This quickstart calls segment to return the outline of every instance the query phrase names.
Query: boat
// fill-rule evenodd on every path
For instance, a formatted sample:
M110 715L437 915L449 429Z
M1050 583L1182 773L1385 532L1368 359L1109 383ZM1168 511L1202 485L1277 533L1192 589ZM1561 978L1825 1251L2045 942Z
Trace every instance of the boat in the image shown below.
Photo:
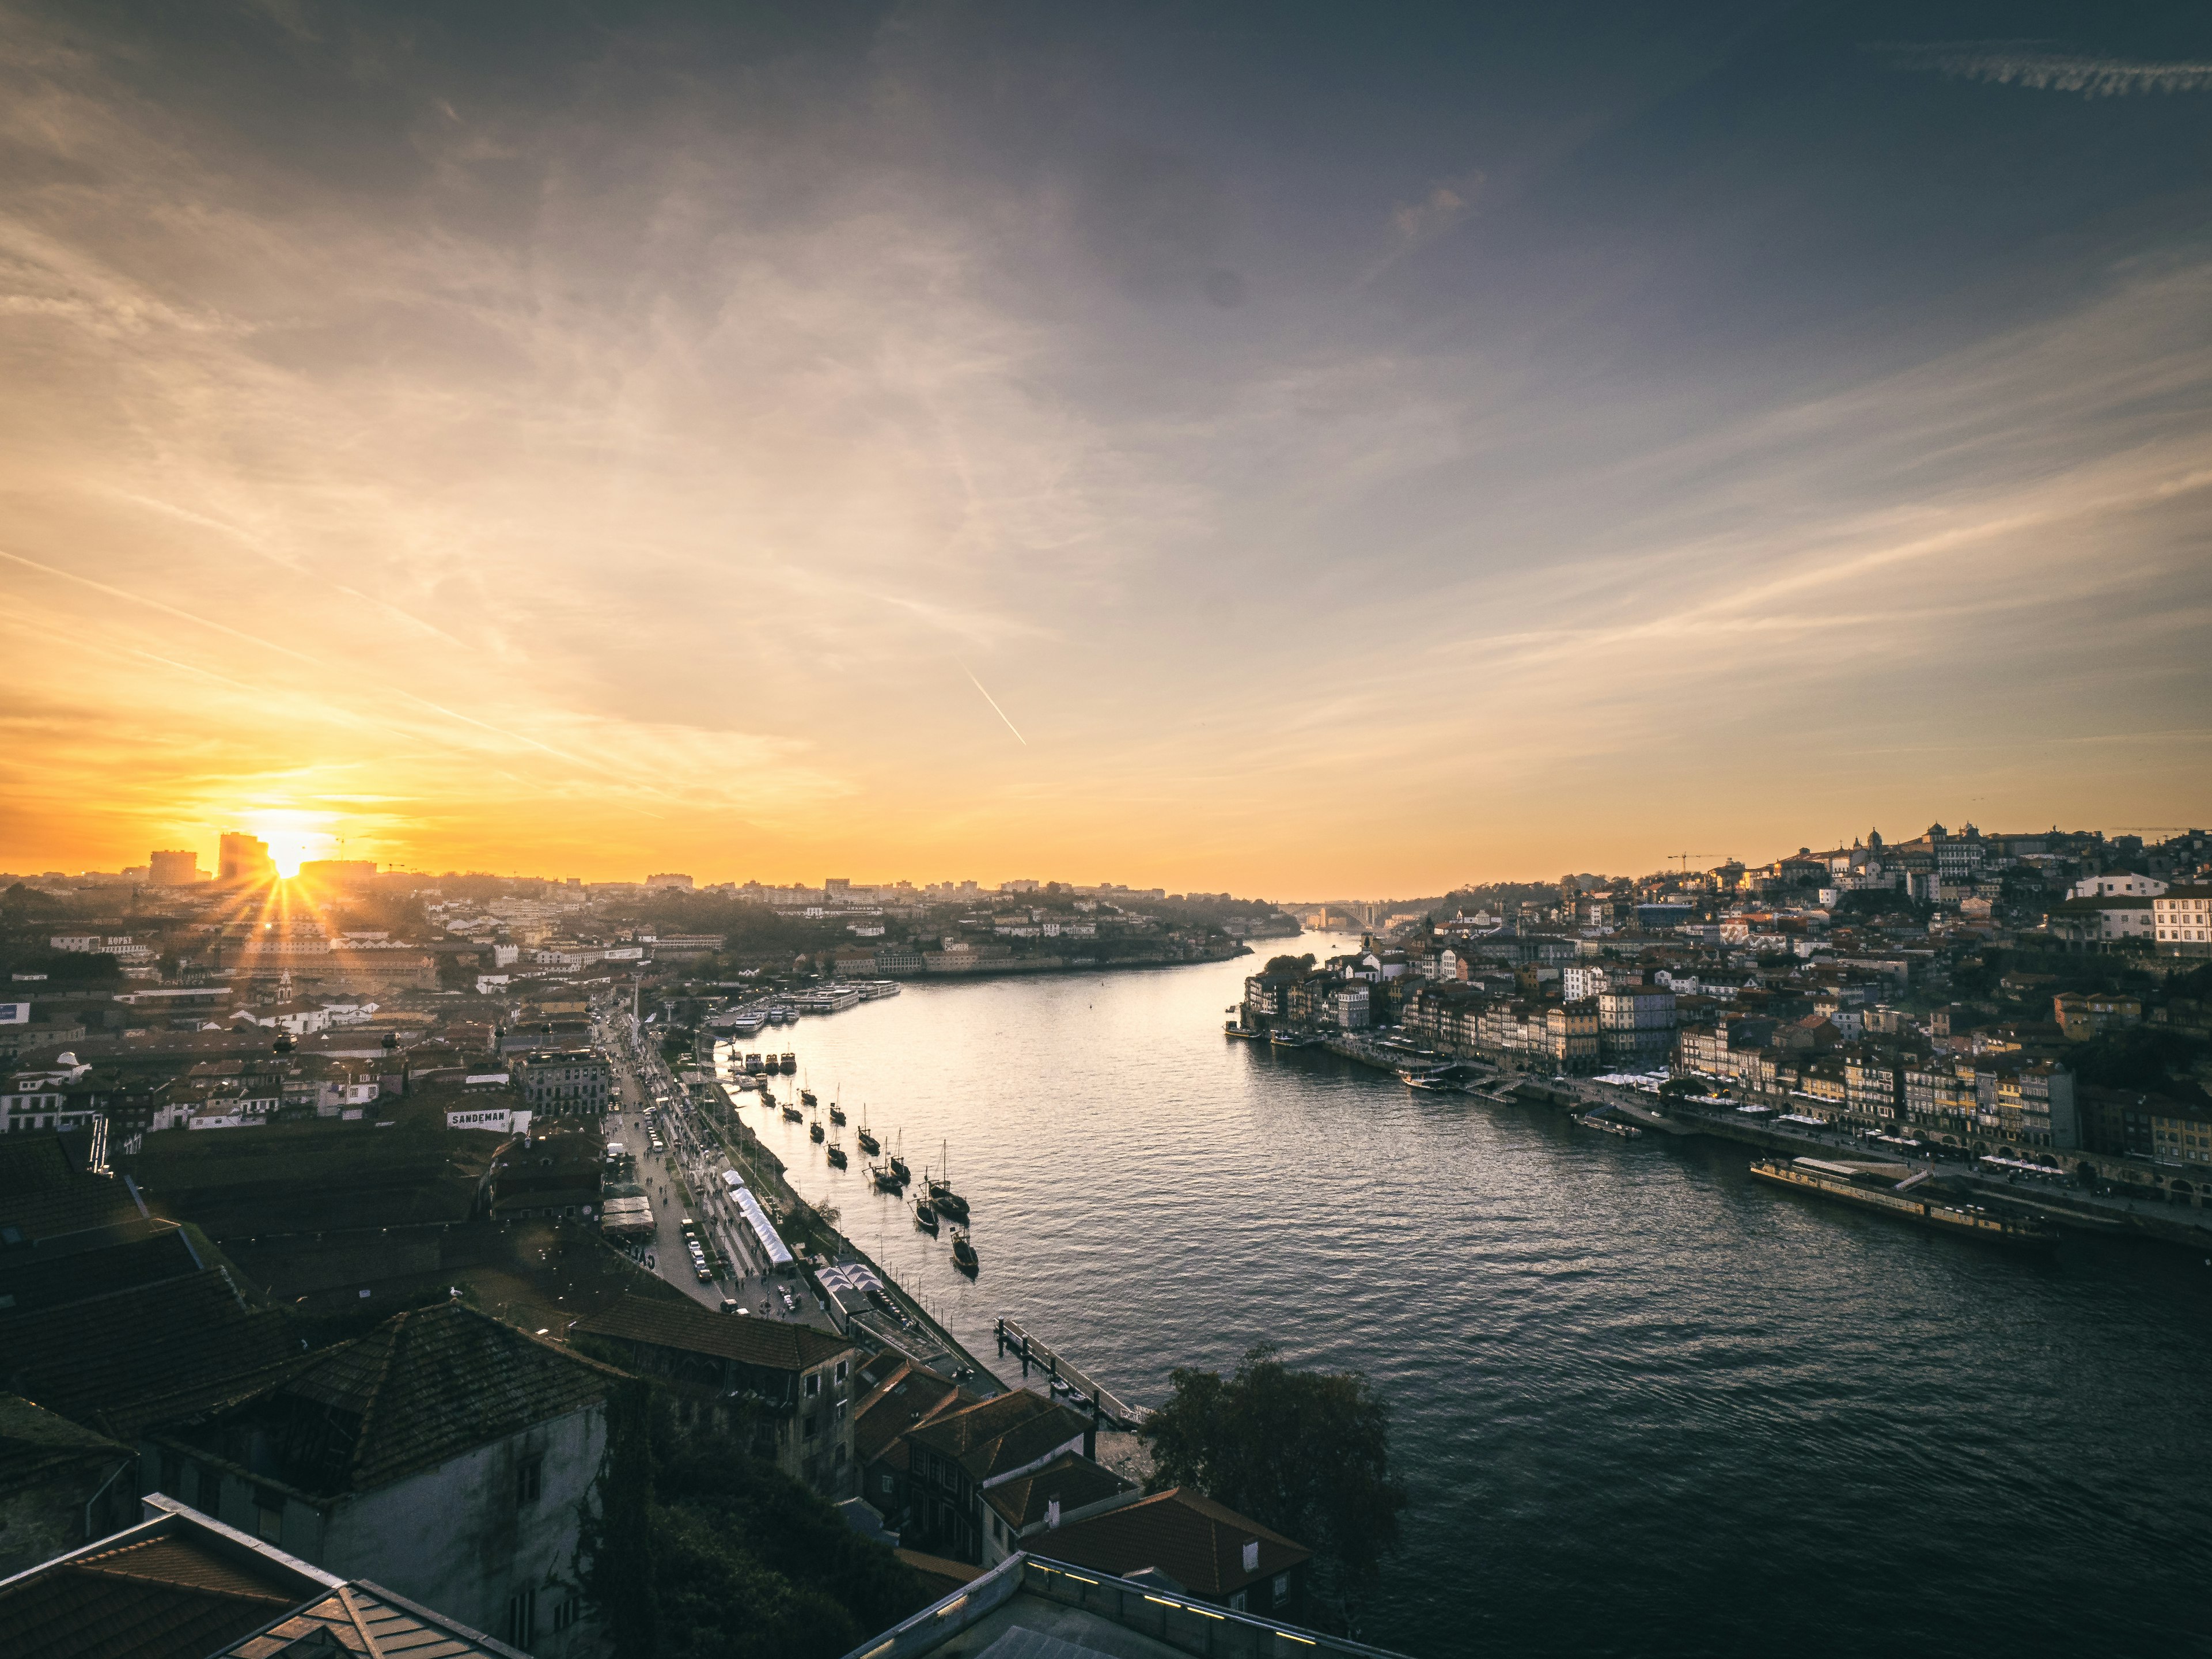
M847 1168L848 1162L848 1154L841 1146L832 1142L826 1149L826 1158L832 1167L842 1169Z
M848 1122L848 1115L841 1106L833 1102L829 1109L829 1115L833 1123L842 1125Z
M873 1183L878 1190L896 1193L902 1191L905 1184L899 1176L887 1167L871 1165L870 1171Z
M945 1174L933 1179L927 1179L925 1184L930 1198L941 1212L957 1220L966 1221L970 1212L968 1202L953 1190L949 1184L949 1141L945 1144L945 1151L940 1167Z
M802 1087L799 1097L802 1104L809 1109L815 1108L817 1103L817 1097L811 1090Z
M1323 1039L1315 1036L1274 1032L1269 1034L1268 1040L1273 1047L1301 1049L1316 1046Z
M1225 1036L1247 1040L1266 1040L1268 1035L1264 1030L1246 1027L1234 1020L1224 1022L1223 1029Z
M1613 1118L1603 1117L1593 1113L1571 1115L1571 1121L1582 1126L1624 1138L1638 1138L1644 1132L1639 1127Z
M788 1051L781 1054L780 1071L786 1075L795 1074L797 1068L796 1054Z
M1854 1203L1941 1231L1995 1243L2034 1247L2053 1246L2060 1237L2057 1229L2042 1221L2002 1215L1978 1206L1946 1203L1905 1188L1923 1184L1912 1176L1899 1183L1890 1180L1899 1165L1876 1166L1832 1159L1800 1158L1784 1161L1778 1158L1755 1160L1749 1168L1752 1175L1770 1183Z
M900 1151L893 1151L888 1161L889 1166L902 1183L910 1182L912 1178L910 1168L905 1162ZM900 1138L902 1147L902 1130Z
M809 1129L810 1139L818 1144L823 1141L825 1138L824 1131L819 1121L810 1123Z
M863 1151L872 1156L878 1155L881 1150L879 1140L871 1132L866 1121L866 1109L864 1103L862 1123L857 1132L856 1138Z
M914 1214L917 1227L933 1235L939 1231L939 1221L937 1213L927 1197L919 1197L914 1203Z
M786 1103L781 1109L783 1118L787 1121L803 1121L804 1113L794 1104Z
M951 1249L956 1268L973 1277L979 1271L979 1259L965 1228L955 1228L952 1237Z

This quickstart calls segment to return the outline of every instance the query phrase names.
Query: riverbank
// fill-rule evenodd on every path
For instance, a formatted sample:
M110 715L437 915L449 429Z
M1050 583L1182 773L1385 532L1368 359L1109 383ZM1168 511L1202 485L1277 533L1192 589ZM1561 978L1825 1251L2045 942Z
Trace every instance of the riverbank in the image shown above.
M1343 1059L1393 1073L1443 1066L1484 1079L1491 1086L1458 1085L1462 1092L1478 1098L1551 1105L1571 1111L1601 1105L1629 1118L1647 1133L1723 1139L1790 1157L1845 1152L1868 1156L1866 1144L1847 1132L1788 1126L1753 1115L1670 1103L1662 1109L1651 1095L1593 1079L1522 1076L1485 1062L1415 1053L1358 1033L1325 1033L1316 1046ZM2212 1211L2033 1187L2024 1188L1966 1167L1914 1158L1899 1148L1884 1147L1881 1153L1924 1170L1953 1195L2003 1205L2074 1232L2104 1237L2135 1237L2201 1251L2212 1249Z

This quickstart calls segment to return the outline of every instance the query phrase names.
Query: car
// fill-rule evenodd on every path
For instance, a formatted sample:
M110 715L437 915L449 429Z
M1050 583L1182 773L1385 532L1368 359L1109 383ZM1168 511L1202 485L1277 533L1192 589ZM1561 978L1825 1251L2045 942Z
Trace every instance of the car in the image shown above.
M702 1284L713 1282L714 1275L711 1270L702 1263L695 1268L696 1279Z
M726 1297L721 1300L720 1310L723 1313L743 1316L748 1314L749 1310L736 1300Z
M798 1305L795 1298L789 1290L782 1290L780 1293L787 1310L795 1312Z

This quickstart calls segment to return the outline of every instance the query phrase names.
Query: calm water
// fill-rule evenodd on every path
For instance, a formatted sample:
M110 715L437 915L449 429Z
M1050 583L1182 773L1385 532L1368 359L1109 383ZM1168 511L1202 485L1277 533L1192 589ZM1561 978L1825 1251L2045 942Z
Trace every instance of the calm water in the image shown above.
M949 1139L954 1182L972 1201L982 1275L971 1285L861 1170L831 1172L799 1126L749 1113L805 1193L840 1205L847 1228L988 1362L992 1316L1012 1313L1127 1397L1158 1401L1176 1364L1231 1368L1247 1344L1272 1338L1297 1362L1368 1371L1395 1404L1396 1455L1413 1492L1404 1546L1364 1634L1414 1653L2033 1655L2212 1651L2212 1270L2201 1257L2148 1246L2068 1243L2053 1260L2031 1261L1753 1187L1741 1149L1596 1136L1547 1111L1417 1092L1338 1060L1227 1042L1218 1027L1254 959L1152 972L930 987L777 1032L818 1091L903 1142L916 1170Z

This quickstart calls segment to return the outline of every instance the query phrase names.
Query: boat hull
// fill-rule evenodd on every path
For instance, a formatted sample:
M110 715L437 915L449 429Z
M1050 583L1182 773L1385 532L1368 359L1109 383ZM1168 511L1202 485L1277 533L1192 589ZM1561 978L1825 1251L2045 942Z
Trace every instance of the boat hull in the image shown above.
M1935 1231L1986 1242L2024 1248L2046 1249L2058 1243L2058 1232L2046 1224L2012 1220L1894 1192L1860 1187L1842 1179L1762 1160L1751 1164L1753 1176L1771 1184L1875 1211Z

